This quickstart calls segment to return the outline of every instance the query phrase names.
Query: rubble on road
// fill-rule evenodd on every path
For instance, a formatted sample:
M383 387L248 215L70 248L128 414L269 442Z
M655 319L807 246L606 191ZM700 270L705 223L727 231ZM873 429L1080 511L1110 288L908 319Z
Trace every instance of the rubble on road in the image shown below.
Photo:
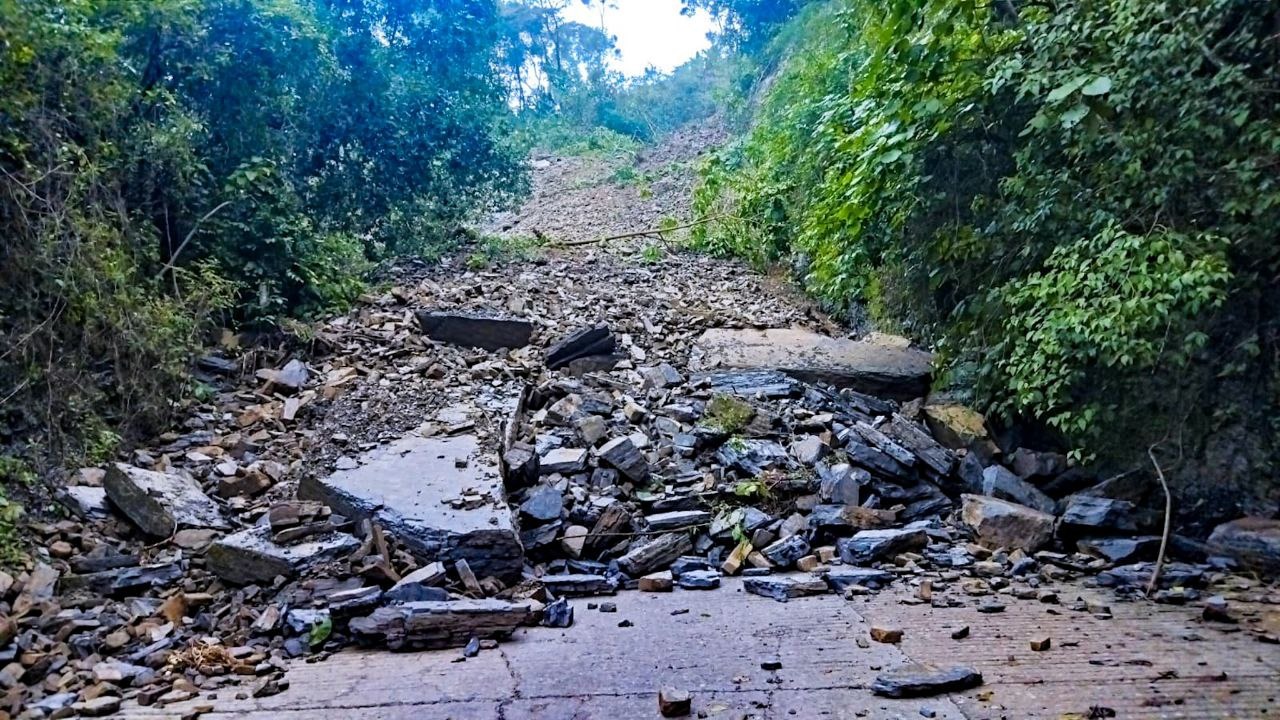
M185 406L176 428L106 467L81 471L59 499L79 518L32 524L42 544L28 566L0 572L0 718L109 714L126 702L159 706L223 689L260 697L288 688L283 672L292 657L322 657L352 643L406 650L506 637L523 625L572 626L575 598L624 592L712 592L740 575L747 602L791 601L831 592L853 600L897 584L912 591L911 602L997 611L1010 601L1047 602L1058 582L1077 579L1139 597L1153 573L1159 526L1117 479L1100 482L1056 452L1012 446L969 407L927 395L928 354L883 338L860 342L760 277L700 255L657 266L629 261L622 255L588 251L492 270L402 269L391 287L315 328L304 357L294 348L240 347L234 336L201 362L215 396ZM1158 601L1186 603L1221 596L1197 611L1209 619L1272 642L1275 633L1224 603L1261 587L1230 572L1230 561L1198 555L1165 564ZM1259 518L1222 525L1210 539L1209 550L1258 567L1277 568L1276 521ZM892 698L951 691L982 681L973 669L914 668L886 671L872 689ZM713 354L713 339L745 335L808 347L762 348L749 364ZM1109 617L1109 610L1063 599L1063 609ZM688 711L688 694L671 691L671 712Z

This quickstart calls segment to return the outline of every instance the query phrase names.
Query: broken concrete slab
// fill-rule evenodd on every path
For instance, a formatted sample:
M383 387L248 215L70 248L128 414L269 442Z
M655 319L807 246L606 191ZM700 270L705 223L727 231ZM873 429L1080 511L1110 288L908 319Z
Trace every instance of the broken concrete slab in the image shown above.
M204 494L195 480L183 475L152 471L121 463L115 463L109 466L103 481L107 497L132 521L147 534L157 537L166 537L183 528L229 528L216 502Z
M719 329L707 330L696 342L695 353L703 369L726 368L781 371L802 381L836 386L904 400L920 397L928 391L933 356L925 351L884 343L835 338L801 328L751 329Z
M1014 549L1019 549L1029 553L1034 552L1047 544L1053 537L1055 519L1052 515L1021 505L989 496L965 494L962 498L961 520L976 533L979 542L988 547Z
M487 639L502 639L508 637L519 626L531 623L536 617L530 602L513 603L494 599L465 600L413 602L379 608L370 615L351 619L349 629L356 641L364 645L383 645L394 651L465 646L472 638Z
M523 347L529 343L533 330L533 324L528 321L484 316L472 314L426 311L417 311L415 315L423 332L429 337L440 342L467 347L474 347L493 351L501 348L514 349Z
M548 347L545 356L545 364L548 370L559 369L579 359L598 356L610 356L616 350L616 341L607 325L600 324L578 330L563 338Z
M475 436L425 437L410 435L371 451L363 457L359 467L335 473L325 478L305 477L299 487L299 497L323 501L338 513L356 520L369 519L397 537L420 561L453 563L465 559L479 577L518 578L523 565L523 551L497 466L481 457ZM488 499L479 505L452 502L466 494Z
M293 577L309 568L344 557L355 551L361 545L356 538L346 533L334 532L309 537L305 541L290 545L279 545L272 540L271 528L267 526L256 526L219 539L210 545L206 559L209 569L228 582L244 585L256 583L270 583L276 576Z

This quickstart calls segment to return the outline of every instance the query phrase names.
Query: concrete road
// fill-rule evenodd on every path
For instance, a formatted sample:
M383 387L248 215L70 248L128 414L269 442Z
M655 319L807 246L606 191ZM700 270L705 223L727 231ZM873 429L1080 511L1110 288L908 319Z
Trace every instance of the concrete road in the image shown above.
M1003 614L979 614L974 598L965 598L967 607L940 609L916 602L906 586L852 602L830 595L781 603L744 593L738 580L727 580L720 590L648 594L628 591L604 600L616 603L616 614L587 609L589 599L575 599L576 625L568 630L529 628L498 648L460 662L460 650L407 654L349 651L319 663L299 663L289 672L290 690L264 699L234 700L244 688L228 687L201 699L164 708L129 708L123 718L178 717L200 704L215 706L204 718L266 720L345 718L379 720L635 719L658 718L656 695L660 686L672 685L692 692L694 717L734 719L845 718L1051 718L1058 720L1094 718L1280 718L1280 646L1265 644L1237 627L1199 621L1197 609L1118 601L1110 592L1060 585L1061 606L1008 599ZM986 684L971 691L927 699L891 700L875 697L867 688L880 671L909 661L974 666L984 674ZM868 642L869 623L897 625L906 632L900 646ZM1111 620L1068 609L1077 596L1103 599L1115 613ZM1035 636L1050 636L1052 649L1033 653L1028 643ZM968 624L968 638L953 641L951 631ZM781 661L781 670L762 670L765 661Z

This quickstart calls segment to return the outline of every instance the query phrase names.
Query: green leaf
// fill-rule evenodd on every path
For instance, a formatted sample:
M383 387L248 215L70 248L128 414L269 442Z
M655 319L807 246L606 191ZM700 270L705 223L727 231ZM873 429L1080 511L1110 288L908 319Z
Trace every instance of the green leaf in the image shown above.
M1062 127L1070 129L1075 126L1089 114L1089 107L1083 103L1079 103L1062 114L1061 119Z
M1050 103L1058 102L1066 98L1079 89L1086 82L1086 78L1079 77L1067 82L1050 92L1046 99Z
M1088 96L1096 96L1104 94L1110 91L1112 87L1112 80L1107 76L1099 76L1083 86L1080 90L1083 95Z
M326 615L323 620L315 624L311 629L309 635L309 645L313 649L322 645L328 639L332 632L333 626L331 618Z

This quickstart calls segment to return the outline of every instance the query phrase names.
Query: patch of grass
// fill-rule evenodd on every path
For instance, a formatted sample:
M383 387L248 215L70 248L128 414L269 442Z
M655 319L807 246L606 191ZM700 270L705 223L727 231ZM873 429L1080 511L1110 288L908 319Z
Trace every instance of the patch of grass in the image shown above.
M0 456L0 567L14 567L25 557L18 529L18 523L23 513L22 505L9 499L5 489L23 485L30 485L36 481L36 474L24 460L10 456Z
M646 264L656 264L662 261L664 256L663 250L657 243L648 243L641 252L640 257L641 261Z
M705 426L725 433L732 434L740 433L754 417L757 411L750 404L734 396L725 394L715 394L707 406L703 422ZM733 438L731 442L735 439L741 442L741 438Z

